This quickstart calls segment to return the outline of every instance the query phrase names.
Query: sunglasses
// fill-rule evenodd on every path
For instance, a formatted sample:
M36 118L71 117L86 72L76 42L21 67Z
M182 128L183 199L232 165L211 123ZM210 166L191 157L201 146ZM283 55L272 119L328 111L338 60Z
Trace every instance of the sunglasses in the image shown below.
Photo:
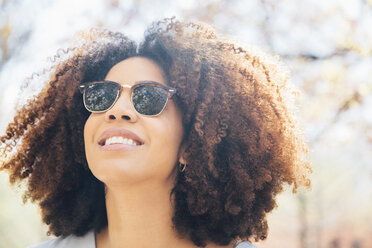
M123 88L129 88L131 91L131 101L135 109L139 114L147 116L156 116L162 113L168 101L176 92L176 88L169 87L153 81L140 81L132 86L128 85L122 85L116 82L103 80L104 81L100 81L83 83L79 85L79 89L83 96L84 105L87 110L94 113L100 113L109 110L116 102L120 95Z

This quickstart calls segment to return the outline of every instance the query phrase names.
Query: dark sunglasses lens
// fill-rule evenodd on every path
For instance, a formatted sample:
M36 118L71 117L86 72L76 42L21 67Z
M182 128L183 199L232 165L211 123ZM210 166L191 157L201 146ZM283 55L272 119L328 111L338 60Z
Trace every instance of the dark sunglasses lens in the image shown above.
M96 83L90 85L86 87L84 100L86 108L90 111L104 111L110 108L115 101L119 91L119 86L114 83Z
M147 115L156 115L160 113L164 107L167 101L167 97L168 93L165 89L159 87L146 85L144 86L140 86L134 89L132 97L132 101L135 108L140 114Z

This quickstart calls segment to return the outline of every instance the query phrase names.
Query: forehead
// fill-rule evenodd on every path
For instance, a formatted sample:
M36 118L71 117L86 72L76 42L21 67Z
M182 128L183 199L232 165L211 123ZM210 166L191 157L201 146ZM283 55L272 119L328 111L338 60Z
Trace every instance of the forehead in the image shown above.
M148 80L157 82L166 85L166 79L165 74L162 68L154 61L148 58L142 57L136 56L138 57L131 57L120 62L113 66L106 75L105 80L113 81L117 82L121 84L127 84L132 85L139 81Z

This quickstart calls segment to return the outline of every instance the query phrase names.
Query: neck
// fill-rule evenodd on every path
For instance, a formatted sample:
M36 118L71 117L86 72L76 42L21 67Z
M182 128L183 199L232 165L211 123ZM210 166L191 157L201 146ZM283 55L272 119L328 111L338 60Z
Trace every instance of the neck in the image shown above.
M149 183L134 187L107 187L106 198L106 204L108 223L107 228L97 234L97 248L119 248L135 247L139 248L172 247L194 247L192 243L188 240L179 238L176 232L173 228L172 219L174 209L173 208L170 196L172 185L167 186L152 184Z

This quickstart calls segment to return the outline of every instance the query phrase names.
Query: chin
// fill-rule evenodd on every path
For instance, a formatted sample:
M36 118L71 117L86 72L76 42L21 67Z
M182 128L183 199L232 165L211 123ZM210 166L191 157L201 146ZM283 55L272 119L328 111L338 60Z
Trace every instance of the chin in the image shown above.
M89 167L95 177L99 180L103 182L108 185L112 183L116 184L137 183L144 181L149 178L151 178L151 172L147 169L143 168L138 164L120 161L107 161L99 163L94 163L89 165Z

